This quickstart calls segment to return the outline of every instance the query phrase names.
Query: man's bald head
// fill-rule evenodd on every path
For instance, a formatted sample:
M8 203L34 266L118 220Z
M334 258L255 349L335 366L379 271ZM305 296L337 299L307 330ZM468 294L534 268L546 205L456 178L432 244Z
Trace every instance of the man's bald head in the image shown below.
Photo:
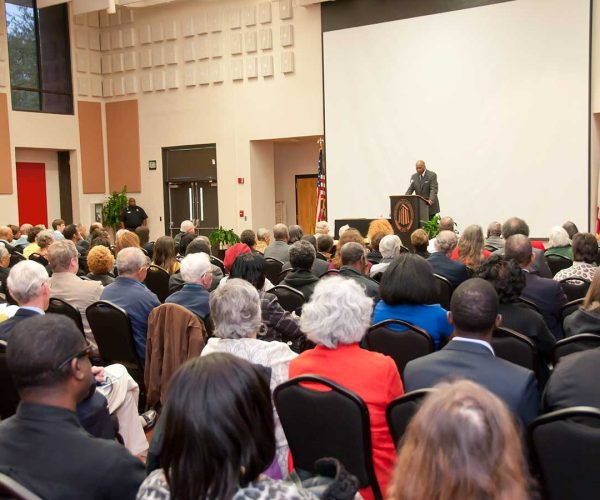
M416 171L418 175L422 175L424 172L426 168L425 162L422 160L418 160L416 163L415 168L416 166Z
M517 234L512 236L511 236L506 240L505 247L505 257L508 259L513 259L518 263L520 267L525 268L532 262L532 246L528 237L521 234Z
M454 231L455 223L452 217L446 216L447 217L442 217L439 224L438 229L439 232L444 231Z

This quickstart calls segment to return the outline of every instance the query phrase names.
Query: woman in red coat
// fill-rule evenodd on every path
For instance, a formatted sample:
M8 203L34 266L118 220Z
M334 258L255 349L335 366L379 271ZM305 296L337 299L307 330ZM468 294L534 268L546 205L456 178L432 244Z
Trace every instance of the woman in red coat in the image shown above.
M385 410L389 402L405 393L395 362L389 357L359 348L359 343L370 324L372 301L356 281L339 277L330 277L318 283L310 300L302 309L301 328L310 340L317 344L316 348L304 352L289 364L289 378L305 374L315 374L331 380L355 393L364 401L368 408L370 420L374 467L381 491L385 493L395 459L395 448L386 421ZM365 498L373 498L371 490L367 489L360 492Z

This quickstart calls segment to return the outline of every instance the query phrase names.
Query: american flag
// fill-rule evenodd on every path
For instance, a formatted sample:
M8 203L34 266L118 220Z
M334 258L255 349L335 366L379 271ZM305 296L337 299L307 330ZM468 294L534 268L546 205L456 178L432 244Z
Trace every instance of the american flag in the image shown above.
M318 163L317 190L316 222L322 221L327 219L326 208L326 180L325 169L323 163L323 152L322 147L320 147Z

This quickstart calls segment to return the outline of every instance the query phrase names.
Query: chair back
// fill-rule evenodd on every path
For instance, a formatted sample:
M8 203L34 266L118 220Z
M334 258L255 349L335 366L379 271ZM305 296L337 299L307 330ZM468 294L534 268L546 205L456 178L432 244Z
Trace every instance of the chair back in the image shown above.
M369 413L367 407L360 397L328 379L313 375L304 375L292 379L278 386L274 391L274 402L289 445L295 468L314 473L314 462L322 457L332 457L338 459L350 473L357 477L361 488L371 487L375 498L381 499L382 495L375 474L373 465Z
M210 263L220 268L224 276L226 273L226 271L225 266L223 261L211 255L210 258Z
M49 301L49 305L46 312L56 314L60 314L68 317L73 320L78 328L82 333L85 337L83 324L82 317L78 309L73 306L60 298L52 297Z
M529 439L536 468L541 476L541 483L549 500L591 499L597 497L600 490L600 410L596 408L581 406L558 410L539 417L533 421L529 428Z
M579 298L581 299L576 299L569 302L562 306L560 311L561 317L561 322L564 322L565 318L571 314L575 312L582 306L584 302L584 298Z
M30 255L29 259L42 265L45 267L49 264L48 260L44 256L36 252L35 252Z
M435 389L427 388L429 389L422 389L410 392L390 402L386 409L386 418L393 441L398 450L401 439L404 435L409 423L422 404L423 400L428 394L432 393Z
M149 265L144 283L150 291L156 294L160 302L163 303L169 295L169 273L160 267L155 265Z
M10 267L12 268L15 264L24 260L26 260L26 257L21 253L17 251L14 251L10 256L9 268Z
M536 312L541 315L542 314L538 306L533 302L529 300L519 296L518 300L521 305L526 307Z
M522 334L510 329L502 327L497 327L493 333L491 344L497 357L501 358L533 371L538 375L539 369L539 357L533 343L529 338Z
M396 364L400 375L403 376L403 372L407 363L412 360L434 352L434 343L432 337L424 330L408 322L401 320L393 319L380 322L370 327L367 332L364 339L364 345L368 350L381 353L391 357ZM399 330L395 330L390 328L393 324L402 328Z
M331 276L335 276L339 275L340 272L339 269L331 268L333 269L330 269L323 274L320 279L325 278Z
M2 387L2 395L0 398L0 419L4 420L14 414L18 405L20 398L7 366L6 357L6 342L0 340L0 387Z
M573 263L571 259L565 256L556 254L548 254L544 256L553 276L555 276L558 272L571 266Z
M300 310L305 302L305 297L303 293L287 285L278 285L268 291L275 295L283 309L290 312Z
M280 274L282 270L283 262L273 258L267 257L265 260L265 275L268 280L274 285L279 284L280 280Z
M0 499L23 500L41 500L41 497L40 497L7 475L0 473Z
M294 269L290 267L291 268L284 269L280 272L278 277L279 281L279 283L283 282L283 281L287 275L293 271Z
M590 281L586 279L575 277L570 278L565 278L559 282L564 292L567 297L568 301L573 301L577 299L584 298L588 290L590 285Z
M561 358L570 354L594 348L600 347L600 335L589 333L583 333L581 334L575 335L558 341L555 345L553 350L554 354L553 358L555 363L558 363Z
M453 289L452 285L448 279L438 274L434 274L434 281L436 289L438 302L444 309L449 310L450 308L450 303Z

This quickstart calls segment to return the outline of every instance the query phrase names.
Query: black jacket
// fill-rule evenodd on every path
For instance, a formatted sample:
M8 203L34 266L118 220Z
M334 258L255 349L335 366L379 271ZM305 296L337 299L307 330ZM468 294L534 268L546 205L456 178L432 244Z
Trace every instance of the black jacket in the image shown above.
M315 287L319 280L312 272L305 270L298 269L287 274L282 283L295 289L300 291L304 294L306 303L310 300Z
M580 308L565 318L563 323L566 337L577 335L583 333L589 333L600 334L600 311L587 311Z

